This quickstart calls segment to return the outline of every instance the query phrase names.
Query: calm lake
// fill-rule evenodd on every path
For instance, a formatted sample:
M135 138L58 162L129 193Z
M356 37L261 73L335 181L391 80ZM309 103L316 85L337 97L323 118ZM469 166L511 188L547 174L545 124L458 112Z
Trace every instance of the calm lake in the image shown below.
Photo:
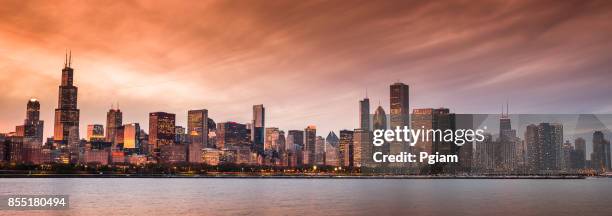
M31 215L449 215L612 215L612 179L605 178L577 180L469 180L439 179L422 180L418 179L229 179L207 178L182 179L162 178L66 178L26 179L0 179L0 195L15 195L54 194L70 196L70 210L18 211L0 210L0 215L26 214Z

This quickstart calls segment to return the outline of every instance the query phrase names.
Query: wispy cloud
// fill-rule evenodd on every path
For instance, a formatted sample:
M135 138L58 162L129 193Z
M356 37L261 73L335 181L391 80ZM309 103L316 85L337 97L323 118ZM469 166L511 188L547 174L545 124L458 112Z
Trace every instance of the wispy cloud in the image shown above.
M39 97L43 104L43 118L47 123L46 131L50 134L64 49L72 48L83 124L103 123L106 109L114 102L120 102L127 122L141 122L146 128L147 112L162 110L176 113L180 124L185 123L187 109L207 107L215 121L249 121L252 104L264 103L270 113L268 124L287 129L302 128L309 124L317 124L322 131L356 127L357 101L368 87L374 106L381 100L384 107L388 108L388 84L399 80L411 85L411 107L447 106L460 113L497 112L498 104L510 98L515 112L599 112L610 107L612 52L612 27L608 24L612 17L612 3L608 1L305 1L184 1L179 3L168 1L62 1L58 2L32 1L4 1L0 11L0 77L3 106L0 116L0 130L7 131L22 121L26 102L29 97Z

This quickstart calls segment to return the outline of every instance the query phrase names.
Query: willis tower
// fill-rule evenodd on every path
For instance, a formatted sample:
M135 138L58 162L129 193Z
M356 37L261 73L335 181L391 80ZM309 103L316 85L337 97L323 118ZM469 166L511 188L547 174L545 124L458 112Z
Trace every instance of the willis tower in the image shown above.
M77 107L77 94L78 88L73 85L73 68L71 68L71 53L66 55L64 67L62 70L62 75L61 84L59 88L58 107L55 111L54 130L54 144L58 147L64 147L67 145L78 145L79 135L79 110ZM71 143L76 141L78 143Z

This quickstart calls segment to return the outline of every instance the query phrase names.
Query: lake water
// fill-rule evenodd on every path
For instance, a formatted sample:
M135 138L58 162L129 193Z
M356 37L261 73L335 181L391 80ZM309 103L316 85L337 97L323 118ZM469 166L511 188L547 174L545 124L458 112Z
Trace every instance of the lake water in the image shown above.
M31 215L393 215L575 215L612 215L612 179L558 180L460 180L370 179L220 179L216 178L194 179L182 179L152 178L148 179L128 178L107 179L59 178L55 179L0 179L0 195L65 194L70 196L70 210L24 211L14 211L0 210L0 215L26 214Z

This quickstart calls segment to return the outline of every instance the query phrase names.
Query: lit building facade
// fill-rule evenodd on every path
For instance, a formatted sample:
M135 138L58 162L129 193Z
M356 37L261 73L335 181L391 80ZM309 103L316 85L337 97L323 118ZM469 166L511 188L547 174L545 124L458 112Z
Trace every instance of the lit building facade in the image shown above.
M175 138L175 114L163 112L155 112L149 114L149 145L154 149L158 149L162 146L169 145L173 145Z

